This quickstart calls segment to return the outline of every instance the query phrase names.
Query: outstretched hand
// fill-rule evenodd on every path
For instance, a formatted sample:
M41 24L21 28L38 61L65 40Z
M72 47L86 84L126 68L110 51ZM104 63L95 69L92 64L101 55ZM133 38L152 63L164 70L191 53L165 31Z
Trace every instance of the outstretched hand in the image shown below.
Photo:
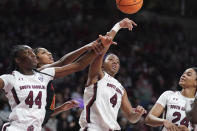
M185 125L182 125L178 126L179 130L182 131L190 131Z
M135 110L135 114L136 112L139 116L143 116L142 115L147 113L147 112L143 107L138 105L135 109L134 112Z
M137 26L137 24L133 21L127 18L124 19L119 22L120 27L123 28L127 28L131 31L133 28L133 26Z
M179 129L176 125L171 122L167 120L164 120L164 126L167 130L168 131L179 131Z
M79 102L75 100L71 100L66 102L62 105L62 110L66 111L72 108L74 108L78 107L79 103Z
M111 37L107 35L104 36L100 35L99 34L99 38L101 41L103 46L106 47L111 45L112 44L117 45L117 43L112 41L113 40L112 37Z

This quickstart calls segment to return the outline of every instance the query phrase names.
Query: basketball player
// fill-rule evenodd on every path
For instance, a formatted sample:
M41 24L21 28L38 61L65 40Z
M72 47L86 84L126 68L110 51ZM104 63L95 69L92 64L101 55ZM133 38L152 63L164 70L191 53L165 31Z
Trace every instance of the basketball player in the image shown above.
M45 114L46 98L47 97L46 88L49 82L55 78L60 78L83 69L98 55L92 50L88 52L81 57L76 61L70 64L61 67L47 68L41 71L34 70L37 65L37 61L36 56L33 51L31 47L24 45L18 45L13 48L13 50L11 54L12 58L11 68L12 74L7 74L0 76L0 88L3 88L8 99L12 111L9 117L10 122L5 124L2 129L4 131L41 131L41 127L44 119ZM104 47L112 43L111 37L105 36L99 36L100 39ZM96 40L94 43L98 43L97 45L99 46L99 44Z
M37 66L38 70L40 70L49 67L56 67L66 65L71 63L75 60L81 55L87 51L93 49L97 54L99 49L95 49L98 47L94 44L96 43L90 43L80 48L65 55L59 60L55 62L54 62L52 54L46 49L41 47L34 49L34 52L36 56L38 62ZM42 125L43 126L46 124L51 116L54 116L62 112L70 109L76 107L80 107L78 106L83 105L83 103L78 103L84 101L79 101L73 100L65 102L64 104L54 109L55 103L55 94L53 86L52 83L48 84L47 91L47 98L46 113L44 121Z
M178 130L185 131L190 131L192 130L192 126L190 122L186 116L186 112L187 108L191 109L191 105L194 101L195 96L197 87L197 68L189 68L184 72L180 78L179 84L182 88L182 90L180 91L165 91L159 98L147 116L144 122L148 125L156 127L157 126L164 126L163 130L161 131L180 131ZM162 113L164 113L164 118L159 118Z
M120 66L119 59L116 55L112 54L107 55L103 63L103 58L108 49L109 48L105 48L105 50L102 55L98 56L90 65L89 69L88 78L84 93L84 109L80 117L79 123L81 127L80 131L107 131L120 130L120 127L117 121L117 117L119 109L121 108L126 118L132 123L136 123L141 117L146 112L143 107L139 106L136 108L132 108L127 96L126 90L122 86L114 77L118 71ZM134 22L128 19L124 19L115 25L112 29L107 35L114 38L119 29L124 28L129 28L130 31L134 27L130 25L136 25ZM130 22L132 24L126 24Z

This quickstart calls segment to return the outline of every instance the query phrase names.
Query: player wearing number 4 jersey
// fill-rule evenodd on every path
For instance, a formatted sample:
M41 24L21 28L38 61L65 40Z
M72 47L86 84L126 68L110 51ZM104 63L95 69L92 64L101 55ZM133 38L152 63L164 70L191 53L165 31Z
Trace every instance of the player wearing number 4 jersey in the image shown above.
M154 106L146 118L145 123L151 126L164 126L163 130L161 131L191 131L193 128L191 123L187 117L186 115L186 111L191 109L191 105L194 101L195 93L196 95L197 81L197 68L188 68L183 74L180 79L179 84L179 85L183 88L181 92L179 91L167 91L162 94L159 98ZM159 117L163 112L164 114L164 118L159 118Z
M3 125L2 131L41 131L41 127L43 122L46 110L45 108L46 104L46 92L48 83L55 78L59 78L83 69L98 55L92 50L88 52L82 56L76 61L68 65L65 65L61 67L47 68L38 72L35 69L37 65L37 61L36 56L33 51L31 47L24 45L18 45L13 48L11 59L12 57L11 63L11 67L12 74L7 74L0 76L0 88L4 89L10 105L12 111L9 117L10 122ZM102 44L96 41L92 42L96 45L93 45L98 48L97 51L102 51L101 47L106 46L112 43L111 39L107 36L100 36L100 41L101 39Z
M120 130L120 127L117 121L117 117L119 109L121 108L124 114L128 119L132 123L136 123L146 111L140 105L135 109L131 106L128 100L127 94L125 90L119 82L114 77L117 72L118 72L119 68L119 60L117 56L113 54L109 54L103 62L103 57L109 47L106 48L104 53L99 56L91 63L88 76L87 85L84 92L84 103L85 107L80 117L79 123L81 127L80 131L105 131ZM121 21L115 25L112 29L107 35L113 38L118 30L121 28L129 28L131 31L133 27L132 24L136 25L134 22L126 18ZM102 62L103 64L103 71L102 68Z

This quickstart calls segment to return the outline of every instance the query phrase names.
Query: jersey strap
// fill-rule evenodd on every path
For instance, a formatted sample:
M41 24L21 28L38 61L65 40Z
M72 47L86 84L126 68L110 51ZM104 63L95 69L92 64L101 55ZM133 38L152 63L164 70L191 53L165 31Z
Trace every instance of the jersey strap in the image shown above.
M90 100L86 107L86 119L89 124L90 122L90 109L96 99L97 89L97 83L95 83L93 88L94 92L92 99Z

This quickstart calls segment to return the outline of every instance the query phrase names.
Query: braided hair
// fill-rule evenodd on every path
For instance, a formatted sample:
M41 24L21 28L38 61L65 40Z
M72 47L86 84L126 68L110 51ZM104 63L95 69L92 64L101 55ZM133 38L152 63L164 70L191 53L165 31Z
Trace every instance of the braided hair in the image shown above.
M20 57L19 54L19 52L27 48L29 46L25 45L15 45L12 50L10 54L10 58L9 56L10 63L9 66L7 70L7 73L10 73L15 70L19 70L19 69L15 61L16 58Z

